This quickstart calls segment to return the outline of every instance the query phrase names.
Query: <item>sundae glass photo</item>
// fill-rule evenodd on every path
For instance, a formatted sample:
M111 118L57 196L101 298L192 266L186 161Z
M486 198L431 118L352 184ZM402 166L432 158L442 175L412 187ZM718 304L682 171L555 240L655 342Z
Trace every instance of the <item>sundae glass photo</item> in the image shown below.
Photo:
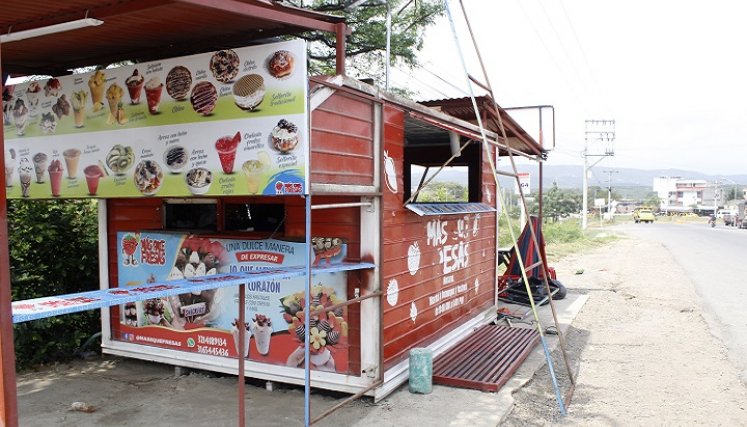
M255 314L255 317L250 326L251 331L255 338L255 343L259 354L265 356L269 353L272 330L272 323L270 318L261 314Z

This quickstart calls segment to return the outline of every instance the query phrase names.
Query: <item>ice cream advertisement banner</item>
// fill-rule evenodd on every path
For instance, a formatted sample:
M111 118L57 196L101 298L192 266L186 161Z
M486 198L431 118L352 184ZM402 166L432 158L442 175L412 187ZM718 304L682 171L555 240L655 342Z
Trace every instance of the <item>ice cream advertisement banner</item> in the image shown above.
M237 320L238 316L238 288L224 288L130 303L120 307L119 340L215 356L236 357L240 354L253 361L297 367L303 366L305 276L292 279L250 282L246 286L246 340L239 344ZM118 267L119 287L125 289L145 283L216 274L303 265L305 255L304 244L275 240L249 240L219 239L172 233L118 232ZM347 338L347 311L341 308L310 318L311 364L314 369L336 372L348 372ZM345 301L347 280L346 272L314 274L311 305L316 310ZM316 262L333 264L341 262L346 254L346 245L339 238L314 238Z
M156 197L299 194L306 192L308 157L306 44L299 40L251 47L224 50L35 81L3 88L5 153L5 182L8 198Z

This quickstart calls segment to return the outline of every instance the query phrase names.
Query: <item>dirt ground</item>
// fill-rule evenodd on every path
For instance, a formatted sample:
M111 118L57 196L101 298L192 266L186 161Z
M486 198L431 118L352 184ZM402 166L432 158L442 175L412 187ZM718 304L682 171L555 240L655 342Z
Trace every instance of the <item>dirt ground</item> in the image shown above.
M566 418L560 416L540 347L499 394L435 386L432 395L411 395L404 386L384 401L358 400L318 424L333 426L516 426L557 424L566 425L747 425L747 389L739 379L738 370L728 362L724 345L708 332L697 296L684 273L662 245L626 238L587 253L568 257L554 265L570 292L589 296L566 334L572 367L578 373L576 390ZM173 367L140 361L106 357L21 374L18 378L19 409L22 426L49 426L236 425L236 377L197 372L175 377ZM264 381L246 385L248 426L303 426L303 388L279 385L272 391L266 390ZM313 393L312 413L319 413L345 396L326 392ZM557 350L554 363L564 392L570 385ZM69 410L73 402L85 402L96 410L90 413Z
M544 425L747 425L747 388L740 380L738 369L729 362L725 346L710 333L693 286L681 268L661 244L626 238L587 254L565 258L558 268L558 274L572 292L588 294L589 298L566 335L574 371L578 372L575 394L566 417L560 417L546 368L540 369L528 384L514 394L515 406L502 425L511 426ZM563 391L568 389L568 379L562 381ZM573 274L578 269L585 269L582 275ZM557 362L560 356L556 350L554 357Z

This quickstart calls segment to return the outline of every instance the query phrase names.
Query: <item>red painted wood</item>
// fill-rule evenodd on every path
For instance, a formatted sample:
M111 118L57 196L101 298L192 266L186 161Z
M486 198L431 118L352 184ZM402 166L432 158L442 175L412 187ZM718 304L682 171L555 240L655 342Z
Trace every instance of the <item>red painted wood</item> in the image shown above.
M397 174L397 191L393 192L385 185L382 190L384 202L382 212L383 238L382 287L385 291L395 282L398 289L396 305L392 306L384 299L383 325L385 369L406 358L409 349L431 343L485 310L493 304L495 280L495 214L491 213L421 217L403 207L404 200L404 112L385 104L384 109L384 151L391 159ZM443 249L460 241L464 244L467 263L454 271L448 271L441 262ZM487 159L482 156L482 169L478 175L482 181L478 200L495 206L495 197L487 198L486 193L494 190L494 182L486 180L491 172ZM428 242L428 224L439 220L446 223L447 236L443 245ZM420 253L419 268L413 276L408 267L408 251L416 242ZM457 239L457 222L464 219L470 230ZM413 303L417 311L414 322L410 314ZM473 231L475 220L478 225Z
M433 383L460 387L473 388L489 392L496 392L505 384L528 356L539 341L540 335L535 329L515 328L504 326L484 325L434 360L433 365Z
M373 185L374 162L373 147L373 102L356 97L338 90L311 114L311 146L310 175L312 183L355 185Z

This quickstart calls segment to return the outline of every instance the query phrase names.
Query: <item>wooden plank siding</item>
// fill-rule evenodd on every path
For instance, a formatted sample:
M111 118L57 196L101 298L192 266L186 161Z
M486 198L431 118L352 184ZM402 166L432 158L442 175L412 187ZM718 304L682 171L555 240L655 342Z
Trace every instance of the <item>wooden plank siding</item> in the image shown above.
M373 185L374 161L373 149L374 131L374 110L372 101L338 91L316 108L311 115L311 183L357 185Z
M396 287L396 303L392 305L393 298L385 298L383 319L384 339L383 350L386 369L406 358L410 349L428 345L492 305L495 291L495 250L496 242L495 213L430 216L421 217L403 207L405 198L404 179L404 111L389 105L384 106L384 152L392 161L397 174L397 193L384 187L382 217L383 233L382 288L388 292ZM495 206L494 194L495 186L487 159L481 155L482 171L476 175L482 182L476 184L479 195L475 200ZM419 265L414 275L408 265L409 251L420 251ZM461 248L463 257L458 260L452 258ZM436 229L446 232L433 234Z

